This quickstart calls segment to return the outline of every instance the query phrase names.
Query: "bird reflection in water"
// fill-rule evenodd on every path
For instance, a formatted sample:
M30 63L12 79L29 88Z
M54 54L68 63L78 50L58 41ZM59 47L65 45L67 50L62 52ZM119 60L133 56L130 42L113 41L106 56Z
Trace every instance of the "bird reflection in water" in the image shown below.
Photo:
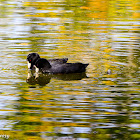
M85 72L81 73L77 73L63 74L48 74L36 73L32 71L29 71L28 74L26 81L29 85L35 85L37 84L41 86L44 86L50 82L52 78L55 79L66 81L79 80L83 79L84 78L88 78Z

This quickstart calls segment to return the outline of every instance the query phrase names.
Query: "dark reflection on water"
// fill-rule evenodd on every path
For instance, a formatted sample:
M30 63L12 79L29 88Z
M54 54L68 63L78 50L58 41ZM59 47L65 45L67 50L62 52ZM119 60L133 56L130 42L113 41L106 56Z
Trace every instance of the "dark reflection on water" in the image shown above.
M38 74L31 71L29 73L28 71L28 76L26 80L27 83L31 85L39 84L40 86L44 86L50 82L51 78L53 78L66 81L76 80L80 80L84 78L87 78L86 73L81 73L65 74L54 74L56 75L52 74Z
M75 139L79 140L106 139L121 139L125 140L132 139L136 140L140 139L140 74L140 22L140 10L139 1L126 1L122 0L118 1L95 0L77 1L79 0L63 1L42 1L36 0L32 1L16 0L4 0L0 2L0 83L0 138L18 139L20 140L25 139L58 140ZM70 62L76 62L89 63L86 74L54 75L37 75L34 73L28 73L26 61L27 55L32 52L38 52L42 57L49 58L61 58L68 57Z

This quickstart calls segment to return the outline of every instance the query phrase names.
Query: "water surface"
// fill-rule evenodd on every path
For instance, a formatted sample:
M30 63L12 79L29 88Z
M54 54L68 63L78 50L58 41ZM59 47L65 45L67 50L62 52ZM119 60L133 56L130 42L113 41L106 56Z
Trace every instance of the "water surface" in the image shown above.
M72 140L115 139L140 139L140 108L140 42L140 8L139 1L127 1L123 0L119 1L88 1L90 0L82 1L75 0L67 1L38 1L4 0L0 2L0 46L1 50L0 57L0 122L0 137L4 139L12 139L27 140L25 139L50 140L59 139L64 140L68 138ZM76 62L89 63L86 74L54 75L38 75L27 70L26 56L31 52L35 52L39 53L41 57L48 58L57 58L68 57L70 62Z

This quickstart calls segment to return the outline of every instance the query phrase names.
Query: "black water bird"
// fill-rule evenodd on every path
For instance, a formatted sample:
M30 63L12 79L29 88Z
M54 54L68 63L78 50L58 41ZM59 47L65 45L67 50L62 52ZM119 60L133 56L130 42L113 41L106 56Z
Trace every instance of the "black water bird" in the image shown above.
M52 65L47 59L43 58L39 58L35 63L36 68L36 72L42 71L40 72L44 73L57 74L61 74L76 73L81 73L86 71L86 67L90 64L76 63L61 63L61 64L59 63Z
M28 68L28 69L32 69L30 70L34 69L35 63L39 60L37 59L41 59L40 58L39 54L35 53L31 53L27 56ZM59 59L49 59L48 62L51 63L49 64L53 66L54 65L65 63L68 61L68 58L63 58Z

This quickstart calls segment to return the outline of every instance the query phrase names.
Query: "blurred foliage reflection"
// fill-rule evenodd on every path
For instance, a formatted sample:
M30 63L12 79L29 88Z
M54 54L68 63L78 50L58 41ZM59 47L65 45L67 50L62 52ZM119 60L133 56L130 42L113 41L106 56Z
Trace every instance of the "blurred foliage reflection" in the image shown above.
M42 1L36 0L32 1L6 0L1 0L0 5L0 45L1 49L0 58L1 65L0 66L0 117L1 122L0 127L0 138L16 139L23 140L30 139L43 140L47 139L51 140L56 139L66 140L68 138L72 140L107 139L121 139L125 140L132 139L140 139L139 129L140 129L139 105L140 101L140 75L139 77L140 69L140 35L140 4L138 0L116 0L112 1L106 0L86 0ZM79 74L59 75L38 75L27 70L26 57L30 52L36 52L45 58L57 58L68 57L70 62L78 62L89 63L86 73Z

